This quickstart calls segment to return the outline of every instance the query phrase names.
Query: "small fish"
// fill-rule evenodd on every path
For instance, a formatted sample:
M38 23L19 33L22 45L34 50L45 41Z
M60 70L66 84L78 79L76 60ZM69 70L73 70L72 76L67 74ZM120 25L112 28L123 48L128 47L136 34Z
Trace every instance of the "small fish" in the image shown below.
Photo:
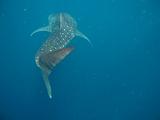
M42 27L32 32L31 36L38 32L45 31L50 33L48 38L47 39L42 45L35 56L35 61L38 67L41 69L44 82L48 92L49 98L52 98L52 92L50 83L48 78L52 71L55 66L69 54L70 54L73 49L73 47L64 48L68 45L68 44L75 36L79 36L85 39L92 45L91 41L82 33L77 29L77 23L74 19L73 17L66 13L60 13L53 15L54 14L49 15L48 20L49 23L48 26Z

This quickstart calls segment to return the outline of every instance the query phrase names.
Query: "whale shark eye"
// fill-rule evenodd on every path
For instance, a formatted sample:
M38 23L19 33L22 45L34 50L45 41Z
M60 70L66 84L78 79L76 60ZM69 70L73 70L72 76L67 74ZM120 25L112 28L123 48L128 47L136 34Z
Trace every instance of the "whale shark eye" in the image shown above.
M48 20L51 21L54 19L54 15L52 13L50 16L49 14Z

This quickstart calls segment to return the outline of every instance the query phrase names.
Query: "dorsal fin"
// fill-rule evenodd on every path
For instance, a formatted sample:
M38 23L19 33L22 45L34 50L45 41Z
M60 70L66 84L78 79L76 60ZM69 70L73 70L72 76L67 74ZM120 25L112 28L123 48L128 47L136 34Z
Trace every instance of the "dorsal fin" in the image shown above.
M60 49L56 51L50 52L46 54L40 56L39 61L39 63L41 67L41 69L46 69L50 71L51 71L54 66L56 66L56 64L57 64L67 56L73 49L73 47L68 47L70 48L66 48Z

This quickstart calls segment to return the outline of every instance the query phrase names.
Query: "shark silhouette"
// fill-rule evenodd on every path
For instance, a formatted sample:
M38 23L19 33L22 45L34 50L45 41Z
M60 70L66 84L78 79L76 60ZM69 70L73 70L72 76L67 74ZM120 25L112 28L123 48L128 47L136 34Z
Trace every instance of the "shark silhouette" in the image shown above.
M49 98L52 98L52 92L50 82L48 78L52 71L55 66L69 54L70 54L73 49L73 47L64 48L68 45L68 44L75 36L79 36L85 39L92 45L92 44L88 38L82 33L77 29L77 23L69 14L65 13L60 13L56 14L53 14L49 15L48 20L49 23L48 26L42 27L34 31L31 35L31 36L38 32L45 31L50 33L48 38L47 39L42 45L35 56L35 61L37 66L41 69L44 82L47 89L48 94Z

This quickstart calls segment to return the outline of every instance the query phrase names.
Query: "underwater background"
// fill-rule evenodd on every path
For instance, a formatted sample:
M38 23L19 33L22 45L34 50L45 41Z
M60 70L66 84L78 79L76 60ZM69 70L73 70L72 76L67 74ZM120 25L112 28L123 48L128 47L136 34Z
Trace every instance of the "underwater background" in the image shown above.
M0 3L0 120L160 120L160 44L160 0L1 0ZM74 46L75 50L59 64L55 68L50 78L54 94L53 99L49 99L47 92L42 79L41 72L36 66L34 59L36 52L43 42L47 39L48 33L43 32L37 34L32 37L30 35L35 29L48 24L48 15L59 12L66 12L72 15L77 21L79 30L89 37L93 44L92 48L87 41L81 38L77 37L70 43L70 46Z

